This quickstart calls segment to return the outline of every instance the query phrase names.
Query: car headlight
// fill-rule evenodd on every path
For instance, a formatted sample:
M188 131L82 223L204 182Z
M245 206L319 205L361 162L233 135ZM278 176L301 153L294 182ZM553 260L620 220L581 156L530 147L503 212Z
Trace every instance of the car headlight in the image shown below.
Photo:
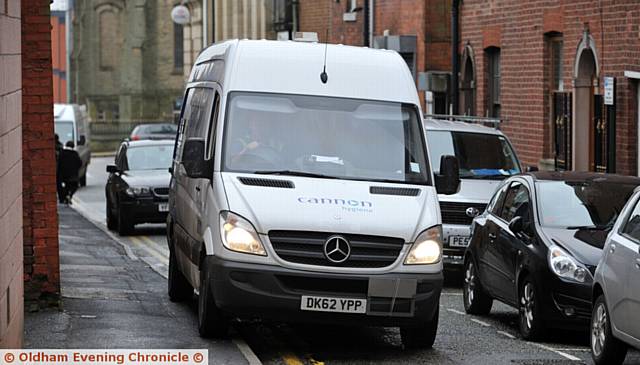
M405 260L405 264L409 265L424 264L434 264L440 262L442 255L442 229L440 225L429 228L421 233L420 233L411 248Z
M267 255L263 245L260 240L256 231L250 222L236 214L226 211L225 211L220 214L220 230L223 245L230 250L245 253L264 256Z
M131 197L142 196L146 196L150 195L151 191L149 188L145 187L128 187L125 191L127 195Z
M591 274L586 267L585 267L569 254L559 247L554 245L549 248L549 264L553 272L560 277L574 281L584 283L592 279Z

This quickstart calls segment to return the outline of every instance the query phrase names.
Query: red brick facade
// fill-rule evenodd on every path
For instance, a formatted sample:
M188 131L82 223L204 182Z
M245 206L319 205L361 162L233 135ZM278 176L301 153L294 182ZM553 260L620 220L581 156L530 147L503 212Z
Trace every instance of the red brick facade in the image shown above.
M487 73L485 48L500 47L500 90L501 118L505 120L503 129L514 144L521 159L527 164L539 164L543 159L551 160L554 154L552 112L550 37L561 37L563 43L561 72L564 91L573 94L574 132L579 133L578 128L590 128L585 124L580 124L577 115L584 112L585 104L577 101L576 87L581 85L575 74L583 59L575 60L585 46L594 54L597 66L594 94L603 94L603 77L612 76L617 78L616 117L616 173L637 174L637 112L637 79L625 77L625 71L640 71L640 7L636 0L562 0L558 1L538 0L466 0L461 3L461 26L460 49L461 53L467 48L472 49L474 57L476 96L476 114L485 116L487 109ZM583 154L592 154L593 142L586 138L580 138L573 143L576 154L573 159L590 159Z
M59 282L58 226L57 213L55 154L54 145L51 31L49 0L22 0L22 115L23 185L24 261L25 301L39 301L43 304L55 304L59 296L60 287Z

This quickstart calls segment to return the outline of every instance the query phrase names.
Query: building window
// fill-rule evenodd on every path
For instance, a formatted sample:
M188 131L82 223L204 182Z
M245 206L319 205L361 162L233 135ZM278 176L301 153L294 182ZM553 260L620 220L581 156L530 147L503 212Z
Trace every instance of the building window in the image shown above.
M173 22L174 32L174 69L177 71L182 71L184 66L184 30L183 25L178 24Z
M273 0L273 26L275 31L291 31L293 22L292 15L292 5L293 5L291 0Z
M494 47L486 48L487 70L487 109L489 117L498 118L500 117L500 48Z
M120 28L118 20L118 15L115 8L110 8L99 12L99 54L100 68L105 69L112 69L118 66L119 59L119 52Z
M555 91L563 91L564 87L563 86L562 70L563 60L563 40L562 35L549 38L550 48L550 68L552 73L551 76L551 88Z

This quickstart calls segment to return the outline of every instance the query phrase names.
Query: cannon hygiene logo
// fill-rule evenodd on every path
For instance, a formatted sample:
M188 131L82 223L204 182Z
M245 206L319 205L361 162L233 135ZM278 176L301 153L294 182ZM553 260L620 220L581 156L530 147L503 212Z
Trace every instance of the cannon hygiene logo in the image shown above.
M43 349L17 350L0 350L0 359L4 360L5 364L17 365L28 364L71 364L78 365L99 363L105 365L161 365L169 364L192 365L203 365L208 364L208 350L204 349L193 350L181 349L159 349L155 350L137 349L124 350L120 349L95 350L57 349Z
M311 197L297 197L298 202L303 204L326 205L341 207L342 210L349 212L373 213L373 206L372 202L368 201L352 199L336 198L331 198L323 197L325 198Z

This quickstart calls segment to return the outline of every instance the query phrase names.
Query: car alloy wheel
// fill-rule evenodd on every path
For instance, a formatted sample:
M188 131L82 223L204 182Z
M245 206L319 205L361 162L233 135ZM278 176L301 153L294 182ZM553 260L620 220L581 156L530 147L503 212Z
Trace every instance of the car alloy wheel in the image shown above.
M469 307L472 306L475 297L476 277L474 264L470 261L465 272L465 289L467 296L467 303Z
M463 292L463 302L466 313L478 315L486 315L490 313L493 301L493 300L484 290L473 260L470 258L465 261Z
M605 344L606 338L607 314L606 309L603 302L600 302L595 309L592 321L591 342L592 350L595 356L601 356Z
M534 318L535 299L535 291L531 282L527 282L524 287L522 291L521 298L521 309L523 312L525 322L527 329L531 330L533 328Z

